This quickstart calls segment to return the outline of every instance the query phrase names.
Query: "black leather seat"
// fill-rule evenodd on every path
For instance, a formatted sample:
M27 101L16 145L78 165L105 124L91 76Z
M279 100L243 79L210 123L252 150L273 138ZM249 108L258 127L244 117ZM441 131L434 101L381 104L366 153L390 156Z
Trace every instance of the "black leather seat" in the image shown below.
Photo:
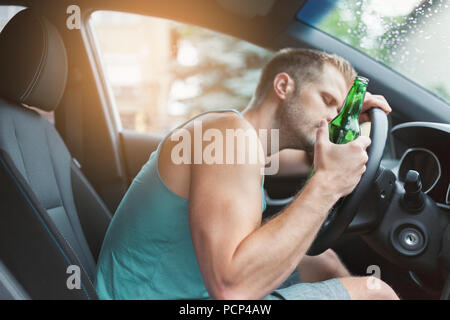
M25 106L30 106L47 111L52 111L57 107L64 92L68 70L66 50L57 29L44 17L28 9L18 13L5 27L0 36L0 261L31 299L96 299L93 283L97 259L111 216L108 210L75 164L67 148L52 124L40 114ZM69 265L79 265L81 273L81 289L69 289L66 282L73 273L66 273Z
M28 300L29 297L22 287L7 269L0 260L0 300Z

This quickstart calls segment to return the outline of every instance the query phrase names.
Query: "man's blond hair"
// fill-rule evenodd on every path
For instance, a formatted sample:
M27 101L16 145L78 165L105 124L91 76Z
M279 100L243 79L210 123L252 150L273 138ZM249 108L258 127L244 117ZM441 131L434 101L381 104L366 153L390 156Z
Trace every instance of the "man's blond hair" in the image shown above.
M322 74L325 63L330 64L340 71L348 85L352 84L357 74L352 65L345 59L335 54L331 54L321 51L309 49L304 49L286 48L277 52L273 58L267 63L263 69L251 104L258 104L267 94L272 86L275 76L280 73L285 72L295 80L295 95L299 94L302 87L306 84L319 79Z

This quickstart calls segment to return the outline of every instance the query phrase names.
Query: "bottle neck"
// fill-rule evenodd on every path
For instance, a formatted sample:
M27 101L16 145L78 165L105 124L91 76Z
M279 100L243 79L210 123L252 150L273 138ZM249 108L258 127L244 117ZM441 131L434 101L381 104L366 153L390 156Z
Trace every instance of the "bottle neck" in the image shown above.
M355 82L355 83L348 94L343 108L342 112L341 112L344 117L351 117L358 118L363 104L366 91L367 84L365 83Z

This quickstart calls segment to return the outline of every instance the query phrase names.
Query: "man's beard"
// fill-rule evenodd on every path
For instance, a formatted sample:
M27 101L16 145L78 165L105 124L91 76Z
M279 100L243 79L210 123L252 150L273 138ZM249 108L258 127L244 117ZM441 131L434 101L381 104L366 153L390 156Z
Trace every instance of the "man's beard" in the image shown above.
M281 105L280 136L282 136L284 141L282 141L283 147L287 148L303 150L311 153L314 149L316 135L315 131L312 133L310 128L314 128L318 126L311 126L311 120L308 119L301 105L292 98Z

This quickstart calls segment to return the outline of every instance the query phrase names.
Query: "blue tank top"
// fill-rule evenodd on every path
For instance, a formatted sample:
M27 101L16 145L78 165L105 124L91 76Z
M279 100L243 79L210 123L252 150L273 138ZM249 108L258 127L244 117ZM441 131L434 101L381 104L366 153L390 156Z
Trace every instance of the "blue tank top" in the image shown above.
M211 299L204 285L193 246L189 228L188 209L188 200L177 195L167 187L161 178L158 169L158 159L161 145L170 132L162 141L133 181L117 209L107 231L98 260L96 278L96 290L100 299ZM266 206L263 185L261 185L263 203L262 207L264 212ZM223 109L215 112L232 111L242 116L236 109Z

